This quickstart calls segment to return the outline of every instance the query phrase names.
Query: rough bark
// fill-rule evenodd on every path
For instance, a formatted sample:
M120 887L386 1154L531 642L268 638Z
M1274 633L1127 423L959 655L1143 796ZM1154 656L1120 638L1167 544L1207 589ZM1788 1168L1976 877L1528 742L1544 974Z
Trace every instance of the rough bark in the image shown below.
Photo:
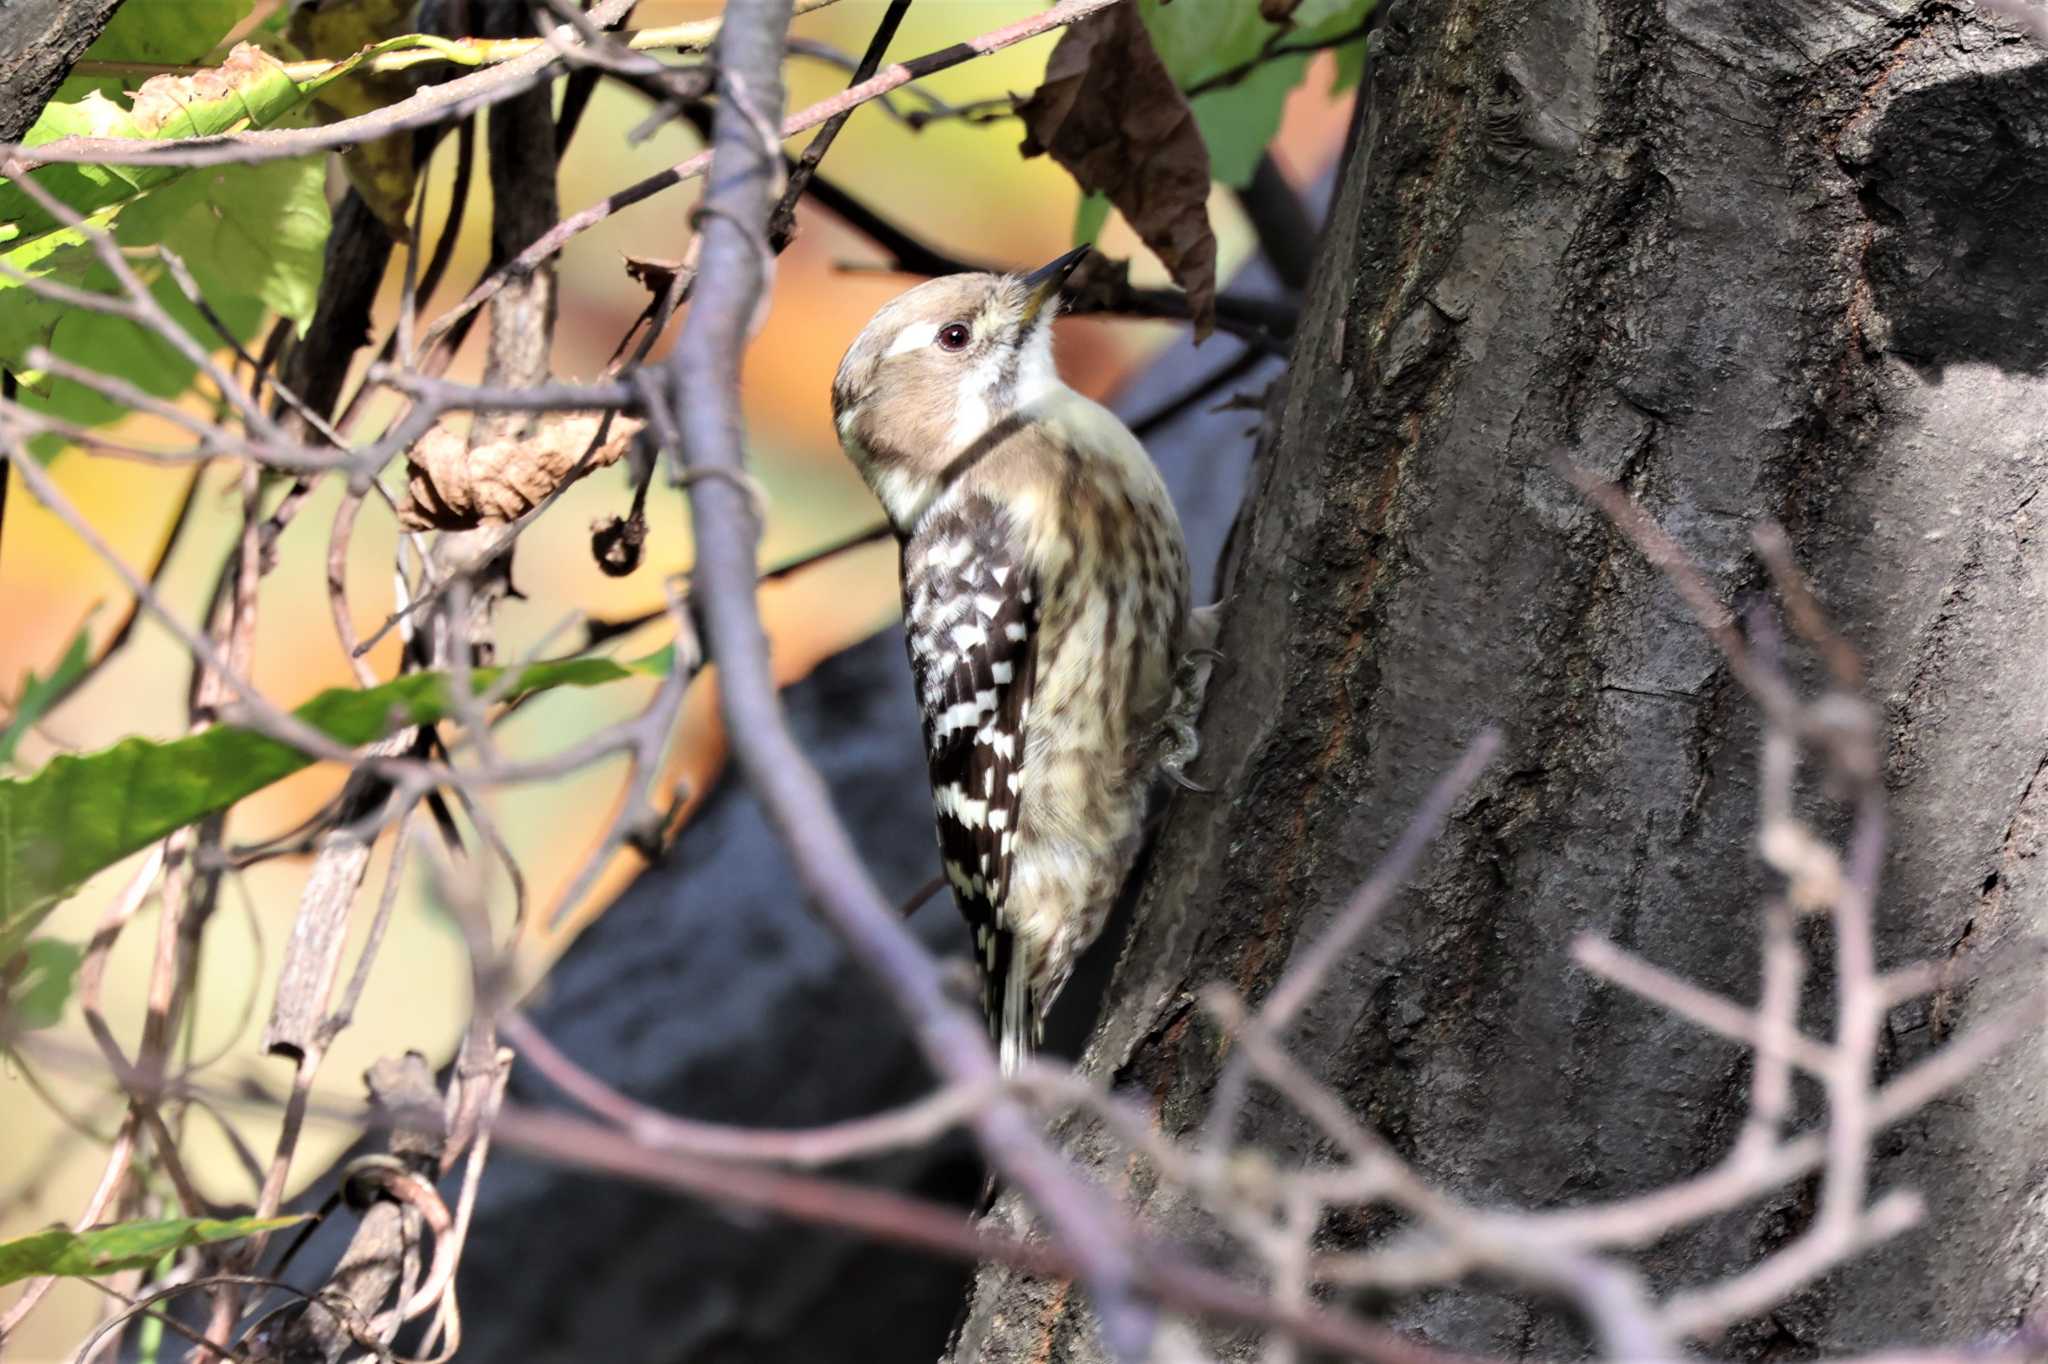
M0 143L18 143L77 60L103 30L122 0L0 0Z
M2042 198L2048 74L2039 51L1952 5L1580 0L1393 0L1303 326L1226 567L1228 668L1211 694L1199 775L1222 792L1175 802L1087 1065L1154 1103L1169 1131L1195 1130L1218 1071L1218 1042L1192 1000L1213 979L1257 997L1366 871L1430 782L1482 723L1506 726L1507 755L1455 819L1416 886L1293 1031L1293 1050L1422 1167L1468 1198L1552 1207L1648 1189L1714 1161L1739 1121L1748 1071L1739 1053L1574 971L1564 945L1589 929L1740 999L1755 996L1754 722L1672 591L1559 479L1559 454L1622 481L1678 536L1730 598L1762 586L1746 533L1762 517L1784 521L1833 614L1867 655L1888 720L1895 841L1882 908L1886 962L1955 955L1955 986L1894 1016L1887 1065L1908 1063L2020 981L2048 897L2037 869L2048 753L2048 566L2031 534L2031 503L2045 481ZM1923 1189L1934 1221L1721 1345L1739 1357L1972 1337L2034 1307L2048 1239L2040 1158L2048 1128L2035 1045L2022 1045L1968 1088L1894 1131L1878 1182ZM1098 1359L1079 1294L992 1270L981 1274L956 1360ZM1386 1314L1435 1340L1515 1356L1572 1357L1581 1339L1563 1315L1500 1293L1456 1292L1384 1305ZM1808 1211L1799 1189L1656 1247L1647 1266L1663 1288L1725 1273L1794 1235ZM1242 1134L1290 1158L1317 1152L1307 1125L1266 1095L1251 1105ZM1200 1223L1083 1136L1074 1146L1168 1229Z

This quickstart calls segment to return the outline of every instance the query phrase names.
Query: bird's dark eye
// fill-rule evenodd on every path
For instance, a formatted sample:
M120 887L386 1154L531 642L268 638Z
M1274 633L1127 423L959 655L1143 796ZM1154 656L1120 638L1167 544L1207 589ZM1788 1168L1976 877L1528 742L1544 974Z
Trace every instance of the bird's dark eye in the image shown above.
M971 340L971 329L965 322L953 322L943 327L937 334L937 342L942 349L951 352L963 351Z

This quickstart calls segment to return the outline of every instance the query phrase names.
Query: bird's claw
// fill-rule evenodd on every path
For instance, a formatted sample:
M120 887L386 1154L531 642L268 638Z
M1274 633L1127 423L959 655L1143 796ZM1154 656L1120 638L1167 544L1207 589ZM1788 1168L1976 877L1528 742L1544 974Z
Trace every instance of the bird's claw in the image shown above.
M1181 789L1199 794L1213 794L1213 788L1197 782L1187 776L1184 769L1200 755L1200 735L1189 720L1171 716L1164 724L1167 740L1159 766L1168 780Z
M1201 742L1196 723L1202 712L1215 664L1225 661L1225 656L1212 646L1204 644L1189 649L1180 656L1177 664L1171 701L1161 724L1162 741L1159 768L1172 783L1184 790L1201 794L1213 794L1213 788L1190 779L1184 770L1200 755Z

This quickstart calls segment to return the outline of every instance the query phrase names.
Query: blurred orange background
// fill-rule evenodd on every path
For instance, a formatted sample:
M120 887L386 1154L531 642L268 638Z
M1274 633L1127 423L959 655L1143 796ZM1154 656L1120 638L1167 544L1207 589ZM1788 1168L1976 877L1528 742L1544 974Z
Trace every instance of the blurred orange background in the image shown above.
M745 366L744 393L754 466L771 500L763 564L796 555L878 520L877 510L837 447L829 412L829 383L842 350L876 308L912 281L839 265L883 260L883 252L825 213L806 205L800 237L778 263L772 309ZM913 133L872 104L856 112L824 164L825 174L949 253L1026 267L1069 246L1079 192L1058 165L1018 156L1019 124L939 122ZM623 581L601 575L588 552L590 522L626 510L628 481L617 467L589 477L521 538L514 579L525 595L498 615L500 656L519 658L577 615L619 617L658 606L664 579L691 560L682 501L659 482L650 500L651 537L644 566ZM459 937L416 878L399 905L355 1021L325 1062L318 1091L352 1105L360 1073L375 1057L411 1046L438 1060L451 1052L467 1007L468 971ZM206 945L192 1054L224 1057L208 1074L221 1083L249 1074L281 1092L289 1072L255 1049L308 861L268 861L229 879ZM0 694L13 694L27 670L48 671L87 616L103 640L127 607L117 577L15 480L0 553ZM535 965L553 956L640 865L632 854L616 858L600 888L558 932L540 922L610 819L624 767L614 760L559 782L497 792L488 804L506 839L520 852L535 914L521 937ZM565 379L596 375L647 296L621 269L624 255L678 257L685 248L693 186L640 203L575 240L562 257L556 372ZM353 685L324 603L323 564L338 489L328 485L295 518L261 597L254 681L280 704L297 705L324 687ZM166 630L145 617L127 648L22 748L24 770L62 750L94 750L132 733L168 738L183 732L189 664ZM763 590L763 607L785 681L891 620L897 610L893 546L869 546ZM98 1175L100 1155L11 1074L0 1080L5 1127L0 1239L75 1215ZM185 473L69 451L53 465L54 478L129 563L147 571L166 535ZM699 149L690 131L672 122L637 147L624 139L648 112L642 97L605 83L562 161L561 202L565 214ZM1075 386L1106 400L1177 331L1172 324L1078 318L1061 324L1062 370ZM548 753L643 706L651 682L549 696L522 710L500 733L510 756ZM167 600L194 620L240 517L233 469L207 473L197 515L163 583ZM1291 101L1275 156L1298 185L1319 175L1339 150L1349 109L1328 95L1333 63L1322 57ZM1010 0L925 0L911 8L891 57L938 49L1036 10ZM372 501L361 516L348 565L358 635L376 630L392 607L393 522ZM927 87L955 103L1034 88L1054 39L1049 35L929 78ZM230 841L249 842L293 827L335 792L341 773L318 767L235 807ZM91 1288L65 1284L30 1319L8 1357L25 1361L68 1357L102 1307ZM152 907L128 928L108 968L109 1022L129 1045L137 1034L155 927ZM220 1132L195 1114L187 1136L203 1188L220 1201L247 1201L253 1193ZM882 0L845 0L797 21L793 33L858 54L882 14ZM690 696L676 774L702 789L722 757L709 686ZM458 257L428 318L476 277L488 252L487 182L480 163ZM113 867L57 912L42 932L81 942L135 867ZM1253 246L1233 197L1218 191L1211 199L1225 278ZM842 89L846 73L818 60L791 60L789 106L797 108ZM314 1123L295 1161L298 1184L315 1177L352 1134ZM104 1129L114 1111L95 1085L48 1075L55 1098ZM1165 274L1115 219L1099 244L1149 283ZM716 14L717 4L643 0L635 24L651 26ZM431 166L430 224L444 211L454 156L447 144ZM275 1139L270 1115L244 1111L237 1124L259 1154ZM614 644L627 657L666 643L658 625ZM482 363L479 327L451 375L474 380ZM510 934L510 893L499 875L489 901ZM396 673L394 638L369 656L380 678ZM89 1046L75 1010L58 1033ZM146 441L165 432L133 419L124 433ZM395 278L380 303L385 326L395 314ZM369 885L379 886L386 852L379 851Z

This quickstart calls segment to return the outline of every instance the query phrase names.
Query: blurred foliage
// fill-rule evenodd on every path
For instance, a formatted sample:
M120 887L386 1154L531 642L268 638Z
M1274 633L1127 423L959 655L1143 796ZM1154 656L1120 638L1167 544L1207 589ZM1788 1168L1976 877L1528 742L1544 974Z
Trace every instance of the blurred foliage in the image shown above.
M1305 80L1311 54L1265 56L1274 47L1312 48L1361 29L1376 0L1300 0L1287 27L1268 22L1251 0L1139 0L1139 13L1169 73L1184 92L1242 71L1233 82L1191 97L1190 104L1209 151L1212 176L1233 188L1248 185L1258 161L1278 133L1287 96ZM1361 39L1350 44L1362 54L1365 45Z
M33 669L26 673L20 692L12 703L10 718L4 730L0 730L0 768L11 764L20 742L30 729L66 691L82 679L90 663L91 615L73 637L59 662L47 677L40 677Z
M313 763L313 756L257 731L223 723L167 744L133 736L100 753L55 758L29 779L0 782L0 962L6 961L54 905L94 873L183 826L213 813ZM434 723L455 713L457 705L445 674L412 673L375 688L327 690L293 712L295 718L345 748L369 744L400 728ZM470 679L476 694L515 699L562 686L590 687L667 669L668 655L660 654L629 666L595 657L532 665L508 679L496 668L478 668Z
M82 948L63 940L45 938L29 942L8 967L12 977L0 981L0 1016L9 1032L24 1032L52 1026L60 1020L71 993L73 982L84 955Z
M56 1226L21 1238L0 1242L0 1286L31 1277L49 1275L80 1277L151 1267L168 1254L194 1246L236 1240L298 1224L306 1219L300 1216L268 1218L209 1219L187 1218L128 1222L80 1232Z

